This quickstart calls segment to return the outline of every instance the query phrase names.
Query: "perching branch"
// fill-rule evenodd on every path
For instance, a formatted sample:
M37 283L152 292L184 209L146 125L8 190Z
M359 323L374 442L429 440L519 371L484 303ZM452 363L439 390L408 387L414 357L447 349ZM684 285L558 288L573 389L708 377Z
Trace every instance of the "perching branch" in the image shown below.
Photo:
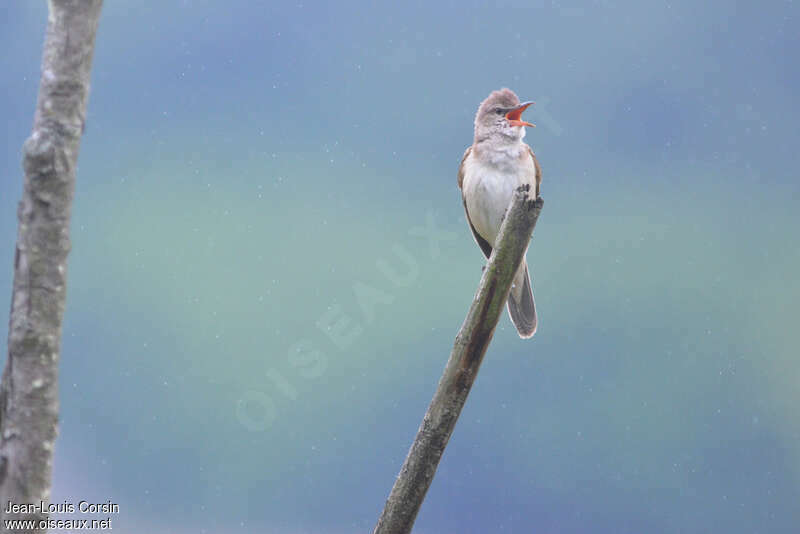
M57 432L58 410L58 363L65 298L67 257L70 247L69 226L79 145L84 125L95 36L103 0L49 0L49 14L43 53L41 80L32 134L23 145L24 193L18 209L19 226L14 263L14 275L8 341L8 354L0 390L0 518L41 520L47 513L4 514L9 500L12 504L49 503L53 450ZM36 524L17 532L43 532Z
M530 200L527 190L517 190L508 208L497 239L498 245L493 251L481 279L478 290L464 322L455 340L454 346L433 398L376 526L372 534L406 534L410 532L448 441L474 381L508 297L514 275L524 255L543 204L542 199Z

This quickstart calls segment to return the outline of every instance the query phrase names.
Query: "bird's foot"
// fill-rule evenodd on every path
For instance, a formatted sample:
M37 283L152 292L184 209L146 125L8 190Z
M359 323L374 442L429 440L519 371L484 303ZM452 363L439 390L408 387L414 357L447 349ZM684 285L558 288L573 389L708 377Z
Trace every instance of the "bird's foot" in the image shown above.
M529 192L530 190L530 184L522 184L524 185L520 185L516 190L518 192Z

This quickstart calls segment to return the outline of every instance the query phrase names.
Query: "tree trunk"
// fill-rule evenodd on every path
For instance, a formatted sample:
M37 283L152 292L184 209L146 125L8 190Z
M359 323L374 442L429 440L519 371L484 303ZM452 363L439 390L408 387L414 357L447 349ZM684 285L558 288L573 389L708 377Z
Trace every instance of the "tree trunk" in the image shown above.
M57 434L58 410L58 365L65 298L67 257L70 247L69 226L79 145L84 125L95 36L103 0L49 0L49 14L43 53L42 72L33 129L23 148L24 190L18 209L19 226L14 263L14 273L8 342L8 354L0 388L0 519L28 519L34 522L19 526L14 532L45 532L47 527L38 523L48 515L39 505L49 503L54 442ZM37 505L15 513L4 513L10 501L11 505Z

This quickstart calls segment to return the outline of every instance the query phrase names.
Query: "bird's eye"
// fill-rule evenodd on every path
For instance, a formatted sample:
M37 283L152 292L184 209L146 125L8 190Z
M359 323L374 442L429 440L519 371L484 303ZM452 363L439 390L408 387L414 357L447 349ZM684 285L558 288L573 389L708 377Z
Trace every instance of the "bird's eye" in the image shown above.
M502 115L503 113L503 109L501 108L495 108L494 111L497 115Z

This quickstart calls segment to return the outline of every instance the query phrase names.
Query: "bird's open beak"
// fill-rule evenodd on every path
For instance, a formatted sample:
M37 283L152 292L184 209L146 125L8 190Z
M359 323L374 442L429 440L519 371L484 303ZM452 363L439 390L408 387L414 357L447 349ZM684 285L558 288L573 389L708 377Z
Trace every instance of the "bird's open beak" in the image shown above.
M525 102L513 108L507 112L505 116L506 118L512 126L526 126L535 127L535 125L531 123L521 120L521 113L535 102L529 101L530 102Z

